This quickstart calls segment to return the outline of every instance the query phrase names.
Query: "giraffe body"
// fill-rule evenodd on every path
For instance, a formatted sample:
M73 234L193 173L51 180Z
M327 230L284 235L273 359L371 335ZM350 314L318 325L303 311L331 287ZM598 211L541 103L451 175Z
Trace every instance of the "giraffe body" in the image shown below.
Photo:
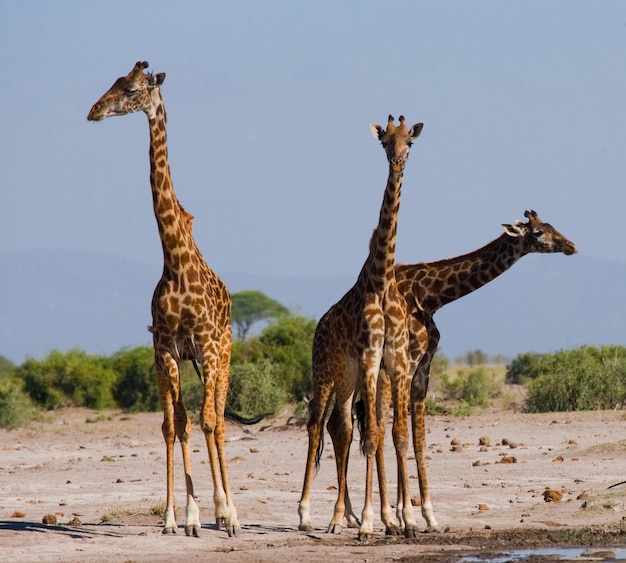
M162 430L166 445L167 493L163 533L174 533L177 529L174 508L174 444L177 437L181 445L186 487L186 508L185 531L187 535L198 536L201 525L193 486L190 445L191 424L185 409L180 389L179 363L187 359L201 364L204 389L204 402L200 418L206 442L214 486L215 519L218 525L224 525L229 535L238 534L240 527L230 491L224 450L225 436L224 412L227 392L232 336L230 320L231 300L225 284L207 265L192 236L192 216L184 210L176 198L170 174L166 140L166 114L160 89L166 74L145 74L148 62L137 62L129 74L118 79L91 109L88 119L96 122L108 117L142 111L148 116L150 135L150 179L154 211L164 256L164 269L152 297L152 332L161 403L164 414Z
M313 530L310 515L310 489L315 466L321 454L324 421L331 396L335 395L335 403L328 421L328 429L334 445L338 482L338 495L328 532L339 533L345 515L351 527L359 524L351 506L345 485L350 444L352 437L352 405L356 393L360 393L365 405L365 416L368 422L366 435L363 440L363 451L366 456L366 481L365 500L358 537L364 538L373 532L373 512L372 497L373 463L378 450L378 432L376 406L378 372L382 358L388 366L394 401L394 425L393 432L402 480L408 494L408 476L402 472L406 467L406 451L408 443L408 387L404 381L408 366L407 359L408 332L405 303L396 286L394 268L397 217L404 169L412 141L421 133L423 125L418 124L408 129L401 115L399 126L395 126L393 117L389 116L387 130L377 125L371 125L372 132L385 148L389 165L389 173L378 223L370 244L370 251L355 284L320 320L316 329L313 346L313 365L314 397L310 404L310 416L308 424L309 443L303 488L299 506L300 530ZM405 506L410 505L408 495Z
M410 339L409 352L409 373L414 374L411 380L410 403L414 448L420 488L422 514L427 523L427 531L437 531L437 524L433 510L427 479L425 453L425 401L428 387L431 363L438 346L440 335L433 319L434 314L443 306L472 292L488 283L507 270L528 253L562 253L569 255L577 253L576 246L550 225L541 221L535 211L525 211L528 223L503 224L504 232L501 236L475 251L453 258L427 263L419 263L411 265L395 265L397 287L407 303ZM385 422L391 398L391 390L389 380L383 368L380 377L380 389L379 434L381 438L381 450L385 432ZM402 524L402 498L398 497L397 514ZM381 499L386 498L385 483L380 483ZM381 455L379 465L384 462Z

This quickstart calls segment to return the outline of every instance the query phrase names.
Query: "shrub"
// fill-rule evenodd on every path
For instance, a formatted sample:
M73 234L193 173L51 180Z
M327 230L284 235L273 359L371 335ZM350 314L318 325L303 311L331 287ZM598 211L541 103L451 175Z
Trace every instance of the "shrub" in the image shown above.
M276 383L280 375L280 368L268 360L257 363L249 363L233 366L231 370L227 404L230 409L243 416L250 417L264 413L275 414L283 407L288 400L288 395L285 389Z
M551 354L524 353L519 355L511 361L511 363L507 366L507 370L505 378L505 382L511 384L524 384L530 380L535 378L545 372L546 366L546 362L551 358Z
M131 349L121 349L108 360L108 365L116 374L116 379L113 389L113 395L118 405L122 408L133 412L144 411L156 411L160 409L160 402L157 377L154 362L154 352L152 347L144 346Z
M72 350L65 354L55 350L49 353L45 360L41 361L30 359L16 369L16 375L23 380L25 390L33 400L49 410L65 405L83 406L97 410L116 406L111 390L116 377L112 370L104 366L102 360L94 356L90 356L79 350Z
M623 408L626 402L626 348L620 346L598 347L585 346L568 351L560 351L545 362L544 372L529 383L525 406L526 412L541 412L587 410Z
M246 340L238 340L234 342L231 364L232 368L241 364L271 362L276 372L275 384L281 387L288 393L290 400L300 401L306 396L312 394L312 344L317 321L298 316L288 316L279 318L271 322L258 337L252 337Z
M440 384L448 399L455 399L460 401L470 407L477 406L489 406L491 398L497 397L501 391L501 385L495 379L493 371L483 367L471 369L467 371L458 371L456 379L452 380L445 373L441 378Z
M10 381L4 381L0 387L0 428L13 429L21 427L33 419L37 417L37 411L32 401L28 395L22 391L18 383Z

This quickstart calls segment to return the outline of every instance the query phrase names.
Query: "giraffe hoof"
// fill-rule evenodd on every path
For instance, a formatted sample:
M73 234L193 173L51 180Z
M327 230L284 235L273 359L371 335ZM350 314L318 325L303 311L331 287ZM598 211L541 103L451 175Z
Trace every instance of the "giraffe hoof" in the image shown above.
M189 525L185 526L185 532L186 536L190 537L191 536L195 537L199 537L200 527L199 525L195 524L193 525Z
M357 538L358 541L361 542L367 542L370 538L371 534L369 532L359 531Z
M385 531L385 535L390 536L398 536L403 535L402 529L397 525L387 525Z
M350 528L359 528L360 526L360 522L356 519L350 518L352 519L348 519L347 523L347 527Z
M230 537L237 537L241 535L241 527L239 526L227 526L227 530L229 538Z
M165 535L177 534L177 528L175 527L167 527L162 530L162 534Z
M419 531L417 527L413 526L406 526L404 532L404 534L405 538L409 539L413 539L419 536Z
M342 532L342 526L339 524L332 523L328 526L327 533L332 534L341 534Z
M429 526L425 529L423 533L439 533L440 531L439 527L435 525L436 526Z
M308 532L312 532L313 530L313 526L310 524L299 524L298 529L301 531Z

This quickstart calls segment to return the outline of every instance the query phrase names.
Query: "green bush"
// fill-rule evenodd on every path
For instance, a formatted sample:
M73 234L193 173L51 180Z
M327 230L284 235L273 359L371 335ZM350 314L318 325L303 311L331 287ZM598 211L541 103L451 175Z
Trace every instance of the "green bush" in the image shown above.
M312 394L312 344L317 321L298 316L279 317L270 323L258 337L252 337L246 340L238 340L234 342L231 364L231 369L241 364L271 362L276 370L275 385L281 387L288 393L290 400L300 401L306 396Z
M544 360L545 366L544 372L529 383L525 406L526 412L548 412L623 408L626 403L626 348L619 346L609 346L597 347L585 346L567 351L561 351Z
M112 393L112 388L116 378L115 372L104 366L102 360L94 356L90 356L79 350L72 350L65 354L55 350L49 353L45 360L41 361L30 359L16 369L15 374L24 382L24 389L31 399L49 411L67 405L82 406L98 410L116 406Z
M280 376L280 367L269 361L265 361L257 363L249 363L234 365L231 370L227 404L232 411L246 417L252 417L264 413L275 414L288 402L288 394L282 386L276 383Z
M121 349L108 360L109 367L117 374L115 383L113 387L113 396L118 405L122 408L133 412L144 411L158 411L160 407L160 402L157 377L154 362L154 352L152 347L146 346L130 349Z
M460 401L470 407L478 406L485 407L490 405L490 399L497 397L501 392L501 384L495 380L493 372L485 367L473 368L468 371L457 371L457 377L451 381L447 374L442 374L440 384L448 399L455 399Z
M511 384L524 384L545 372L546 368L546 362L551 358L551 354L526 353L518 355L508 366L505 378L505 382Z
M19 383L7 380L0 383L0 428L11 429L19 428L37 417L38 413L36 408L29 396L23 392Z

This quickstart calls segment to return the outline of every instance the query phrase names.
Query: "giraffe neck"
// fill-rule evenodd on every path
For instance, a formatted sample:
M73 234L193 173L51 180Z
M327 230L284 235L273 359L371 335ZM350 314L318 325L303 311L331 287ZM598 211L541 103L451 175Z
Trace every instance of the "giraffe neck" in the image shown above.
M159 93L158 97L159 101L152 115L148 115L150 134L150 179L154 211L164 256L164 264L166 269L175 270L180 263L180 253L186 249L196 248L188 226L183 217L175 194L171 177L168 157L166 133L166 115L164 105Z
M432 314L441 307L470 293L490 282L508 269L527 253L524 247L523 239L502 234L499 238L472 252L453 258L434 262L417 264L413 266L399 266L399 279L410 279L413 285L412 292L419 300L424 309Z
M394 270L397 224L403 178L403 171L395 172L390 164L388 179L380 212L378 224L372 236L372 240L370 244L370 252L361 272L360 278L374 291L383 292L388 288L395 278Z

